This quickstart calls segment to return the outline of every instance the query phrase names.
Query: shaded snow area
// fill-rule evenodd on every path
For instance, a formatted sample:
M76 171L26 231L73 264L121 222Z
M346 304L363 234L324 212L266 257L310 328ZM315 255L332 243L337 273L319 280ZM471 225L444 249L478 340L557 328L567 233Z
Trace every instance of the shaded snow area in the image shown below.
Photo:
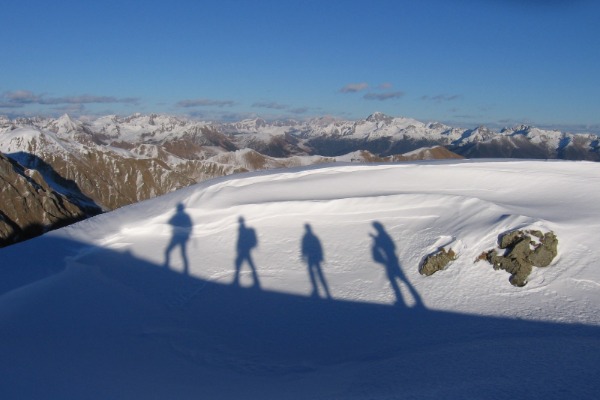
M600 390L597 367L600 363L600 164L584 162L506 161L487 160L367 165L341 164L239 175L213 180L93 218L0 251L0 399L596 399ZM476 259L483 252L498 247L498 235L518 228L556 233L559 254L547 268L534 268L525 287L510 285L508 273ZM418 271L421 260L441 247L452 248L458 257L443 270L425 278Z

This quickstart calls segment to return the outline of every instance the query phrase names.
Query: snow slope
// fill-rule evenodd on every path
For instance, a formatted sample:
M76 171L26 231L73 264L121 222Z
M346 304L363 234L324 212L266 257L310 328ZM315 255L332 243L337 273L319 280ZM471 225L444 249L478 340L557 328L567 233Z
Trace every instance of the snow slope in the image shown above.
M203 398L317 399L468 398L596 398L599 388L596 369L600 358L600 248L600 164L584 162L504 161L487 160L365 165L340 164L230 176L206 182L102 215L1 251L0 350L0 398L182 399ZM559 240L559 255L547 269L535 268L525 288L510 286L507 273L474 259L495 246L499 234L519 227L554 231ZM392 239L404 279L400 281L401 299L395 296L384 267L372 258L376 221ZM317 296L300 248L308 226L323 249L322 280L316 276ZM460 257L446 269L426 278L418 273L419 261L442 245L452 247ZM256 268L256 279L247 263L241 265L239 283L235 285L236 259L248 254L236 247L241 219L258 234L258 246L249 252Z

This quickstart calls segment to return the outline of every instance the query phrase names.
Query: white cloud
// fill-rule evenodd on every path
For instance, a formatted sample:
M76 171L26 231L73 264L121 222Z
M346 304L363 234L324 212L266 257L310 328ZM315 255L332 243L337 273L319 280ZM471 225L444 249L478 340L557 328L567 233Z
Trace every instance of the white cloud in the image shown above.
M260 108L274 109L281 110L286 109L289 107L288 106L275 102L255 102L251 107Z
M363 83L351 83L346 85L339 90L342 93L355 93L366 89L370 86L366 83L362 82Z
M204 107L208 106L225 107L225 106L230 107L235 105L235 102L231 100L221 100L201 98L199 99L188 99L179 101L176 105L179 107L187 108L196 107Z
M400 98L400 97L404 96L404 92L400 91L393 91L395 92L373 93L374 92L366 93L363 97L364 99L371 100L375 100L382 101Z
M438 103L445 102L453 101L459 99L461 96L457 94L449 95L443 94L433 95L435 96L425 95L420 98L423 100L433 101Z
M71 104L75 105L82 104L119 103L134 104L138 104L140 99L132 97L124 98L119 98L112 96L101 96L85 94L84 95L60 97L50 97L43 94L38 95L31 91L25 90L17 90L3 93L1 100L3 105L8 108L11 104L14 109L28 104L53 105L62 105Z

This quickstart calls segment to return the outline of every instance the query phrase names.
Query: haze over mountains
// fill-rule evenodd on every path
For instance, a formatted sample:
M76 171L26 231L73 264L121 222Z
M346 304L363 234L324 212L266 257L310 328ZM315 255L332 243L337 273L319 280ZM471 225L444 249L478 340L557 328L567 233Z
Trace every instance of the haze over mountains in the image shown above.
M346 121L325 117L304 121L267 121L260 118L231 123L202 122L168 115L133 115L128 117L106 116L95 119L74 119L66 114L59 118L0 118L0 148L3 179L11 185L3 185L0 230L2 245L26 236L23 231L32 227L43 230L61 221L78 219L147 199L211 178L240 172L337 162L378 162L469 157L600 160L599 137L593 134L574 134L522 125L496 132L486 128L464 129L437 123L425 123L405 117L391 117L381 113L374 113L364 120ZM34 208L34 203L45 204ZM35 182L33 191L29 186ZM38 194L43 198L34 200Z

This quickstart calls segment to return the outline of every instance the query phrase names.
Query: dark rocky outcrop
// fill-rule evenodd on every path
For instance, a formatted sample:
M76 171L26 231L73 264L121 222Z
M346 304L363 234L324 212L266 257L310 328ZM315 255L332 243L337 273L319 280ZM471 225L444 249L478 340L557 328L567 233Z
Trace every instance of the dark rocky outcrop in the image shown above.
M4 246L39 235L48 230L80 220L90 215L92 210L88 207L83 207L68 197L58 192L47 182L39 171L27 169L0 153L0 248Z
M558 251L558 240L553 232L542 233L541 231L533 230L515 230L504 234L499 237L498 241L500 249L504 249L504 255L499 255L496 250L491 250L483 253L478 260L485 260L492 264L495 270L500 269L505 270L511 274L509 281L512 285L521 287L526 285L528 277L531 272L533 267L547 267L557 255Z

